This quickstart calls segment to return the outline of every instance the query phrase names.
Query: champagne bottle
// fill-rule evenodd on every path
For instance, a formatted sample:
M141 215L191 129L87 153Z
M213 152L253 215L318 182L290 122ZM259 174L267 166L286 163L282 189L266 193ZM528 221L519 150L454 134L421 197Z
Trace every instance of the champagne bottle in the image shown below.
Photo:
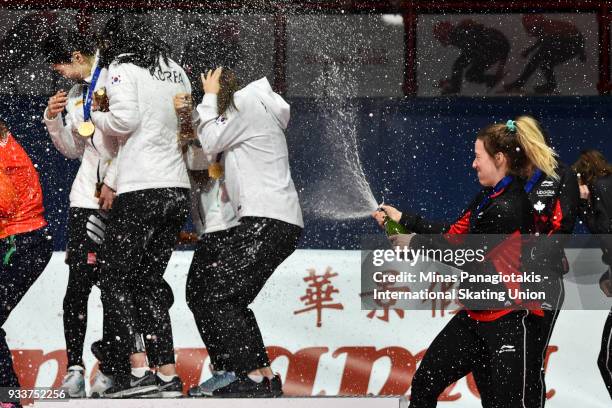
M195 131L191 119L191 110L192 102L190 94L184 93L186 94L177 94L174 101L175 109L177 112L179 129L178 134L178 141L188 141L196 138ZM178 105L181 101L185 103L190 107L187 109L180 109L179 111Z
M102 112L108 112L109 110L109 102L108 97L106 93L106 90L103 86L95 91L93 97L95 101L98 106L98 110Z
M179 141L186 141L191 140L195 138L195 132L192 124L191 119L183 116L179 116L179 128L178 137Z
M397 222L393 220L390 217L386 216L385 217L384 225L387 236L390 236L400 234L406 234L409 232L408 231L404 226Z

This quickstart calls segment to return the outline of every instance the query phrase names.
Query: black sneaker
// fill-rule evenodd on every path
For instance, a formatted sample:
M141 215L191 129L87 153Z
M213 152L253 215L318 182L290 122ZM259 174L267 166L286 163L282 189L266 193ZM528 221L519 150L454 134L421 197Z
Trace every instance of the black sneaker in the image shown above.
M115 379L115 384L103 393L101 397L104 398L140 398L159 397L160 393L156 378L157 377L152 371L148 371L143 377L137 377L132 375L124 377L119 377Z
M270 389L270 381L265 378L260 382L256 382L252 380L246 375L240 375L234 382L224 387L218 389L213 392L212 396L218 398L271 398L273 395Z
M170 381L166 382L157 375L156 374L156 379L161 398L178 398L183 397L183 384L180 378L176 374Z
M279 374L275 374L273 378L271 379L266 378L264 381L268 381L270 390L273 398L281 397L283 394L282 386L282 382L281 378Z

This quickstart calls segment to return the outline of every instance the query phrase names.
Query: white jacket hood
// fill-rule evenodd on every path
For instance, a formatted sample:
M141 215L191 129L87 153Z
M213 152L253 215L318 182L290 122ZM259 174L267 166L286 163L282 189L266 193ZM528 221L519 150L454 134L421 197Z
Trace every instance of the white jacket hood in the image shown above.
M244 89L258 98L272 114L282 129L286 130L290 117L290 106L279 94L275 93L266 77L264 77L247 85Z

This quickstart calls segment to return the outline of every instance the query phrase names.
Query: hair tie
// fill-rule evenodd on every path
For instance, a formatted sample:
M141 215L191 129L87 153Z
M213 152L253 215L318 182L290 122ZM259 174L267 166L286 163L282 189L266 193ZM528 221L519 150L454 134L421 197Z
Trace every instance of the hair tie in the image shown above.
M513 120L508 120L506 123L506 125L507 129L511 132L516 132L516 128L515 121Z

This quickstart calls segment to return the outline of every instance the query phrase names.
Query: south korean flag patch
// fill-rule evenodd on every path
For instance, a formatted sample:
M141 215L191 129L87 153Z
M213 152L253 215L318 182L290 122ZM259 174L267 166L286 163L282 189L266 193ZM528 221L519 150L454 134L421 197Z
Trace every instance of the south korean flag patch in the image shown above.
M227 118L222 115L220 115L216 120L215 124L216 123L218 125L226 125L227 123Z

